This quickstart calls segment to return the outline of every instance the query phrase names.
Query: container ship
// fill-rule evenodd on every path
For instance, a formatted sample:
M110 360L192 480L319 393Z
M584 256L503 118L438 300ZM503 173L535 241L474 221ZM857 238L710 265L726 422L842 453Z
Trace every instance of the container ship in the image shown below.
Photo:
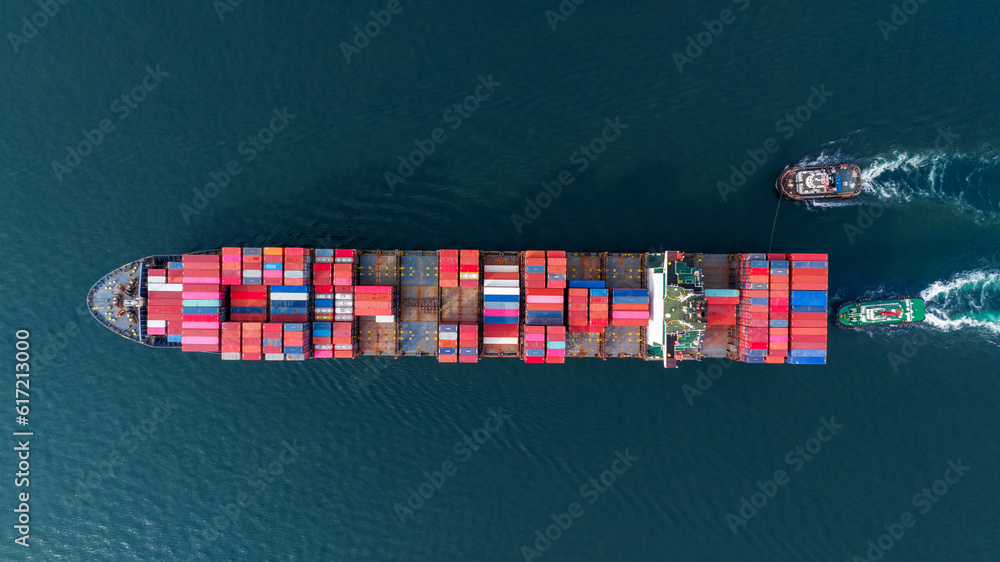
M484 358L518 358L527 363L564 363L565 358L631 358L660 362L669 369L684 361L721 358L750 363L826 364L828 263L826 254L589 253L584 252L444 250L432 251L228 247L216 251L146 257L116 269L100 280L87 295L94 318L119 335L148 346L220 354L223 360L299 361L309 359L351 359L364 356L435 357L441 363L475 363Z
M837 316L837 322L839 326L853 328L861 328L885 325L896 325L921 322L925 319L924 301L920 298L907 297L902 298L879 300L860 300L847 303L840 307Z
M786 168L776 181L776 189L783 195L795 200L803 200L833 198L846 198L854 196L862 191L861 172L857 165L845 164L827 166L793 166Z

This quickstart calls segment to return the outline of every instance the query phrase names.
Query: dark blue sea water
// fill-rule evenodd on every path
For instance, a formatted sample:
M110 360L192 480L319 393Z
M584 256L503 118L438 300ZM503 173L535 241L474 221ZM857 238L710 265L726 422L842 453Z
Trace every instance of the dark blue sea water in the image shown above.
M1000 180L998 12L990 3L968 1L767 3L751 0L692 2L569 3L549 2L243 2L227 10L202 2L5 4L0 19L0 191L0 288L0 345L4 374L0 424L9 431L30 430L30 487L16 487L17 438L5 438L0 463L0 560L866 560L1000 560L1000 417ZM830 365L815 367L686 364L674 371L636 361L574 360L561 367L527 366L516 360L486 360L475 366L440 366L432 360L309 361L304 364L224 364L215 356L151 350L116 337L89 318L83 302L90 285L109 270L138 257L238 245L295 245L362 248L767 251L774 225L773 251L829 252L832 298L920 293L927 300L931 318L918 328L830 334ZM844 204L782 204L775 220L774 178L788 163L850 161L865 169L865 194ZM30 423L15 423L15 332L31 331ZM30 548L16 544L17 493L30 492ZM418 146L435 148L400 184L386 179ZM564 171L570 182L553 201L539 195ZM477 435L487 442L475 450L461 440ZM354 38L366 24L375 38Z

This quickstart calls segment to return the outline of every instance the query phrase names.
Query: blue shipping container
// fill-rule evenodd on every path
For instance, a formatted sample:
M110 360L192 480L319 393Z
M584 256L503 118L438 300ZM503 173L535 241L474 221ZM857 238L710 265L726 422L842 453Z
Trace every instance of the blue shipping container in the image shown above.
M617 297L618 296L629 297L644 296L648 296L648 290L642 289L613 289L613 295Z
M526 318L562 318L562 311L546 311L528 310L524 313Z
M601 288L599 289L590 289L589 295L593 297L608 297L609 293L608 289Z
M827 350L791 350L790 355L794 357L827 357Z
M484 316L483 321L484 324L518 324L519 322L518 317L511 317L489 316Z
M787 328L788 326L788 320L771 320L769 324L771 328L772 327L783 328Z
M496 295L484 294L484 302L513 302L515 303L519 301L519 295Z
M743 358L742 357L742 361L746 363L765 363L765 357L755 356L747 356Z
M791 305L791 312L823 313L826 312L826 307L817 305Z
M525 355L531 357L544 357L545 354L543 349L525 349Z
M473 356L477 355L477 348L459 348L459 355Z
M568 282L568 288L578 288L601 289L605 288L605 282L597 280L572 280Z
M752 297L748 299L750 305L767 305L770 299L766 298L756 297Z
M457 355L457 348L451 347L440 347L437 354L446 356L449 355Z
M792 364L815 364L819 365L826 364L826 357L788 357L787 363Z
M545 266L525 266L525 273L545 273L546 270Z

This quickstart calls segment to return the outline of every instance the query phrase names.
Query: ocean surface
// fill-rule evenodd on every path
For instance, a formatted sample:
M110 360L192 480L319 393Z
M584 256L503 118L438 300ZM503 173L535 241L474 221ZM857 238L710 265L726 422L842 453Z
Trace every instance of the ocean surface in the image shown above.
M30 487L15 486L18 438L10 434L0 455L0 560L586 560L609 561L1000 560L1000 82L1000 11L980 1L769 3L753 0L596 2L244 2L7 2L0 17L0 209L0 345L6 389L0 422L9 432L30 431ZM107 271L143 256L231 246L352 247L362 249L560 249L584 251L822 252L830 255L831 300L910 294L927 298L929 320L916 328L856 332L831 329L827 366L746 365L711 361L670 370L636 360L572 360L563 366L530 366L515 360L485 360L474 366L441 366L431 359L367 359L279 364L220 362L217 356L148 349L115 336L88 316L86 292ZM816 205L777 201L772 181L789 163L854 162L864 169L865 193L849 202ZM30 331L30 410L27 426L15 423L15 331ZM19 493L29 492L29 548L16 544Z

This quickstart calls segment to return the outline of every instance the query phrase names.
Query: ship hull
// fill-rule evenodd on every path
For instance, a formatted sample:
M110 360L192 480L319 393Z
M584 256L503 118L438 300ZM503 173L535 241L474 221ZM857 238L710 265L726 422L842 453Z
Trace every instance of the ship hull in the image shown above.
M827 254L708 254L673 251L654 253L444 250L381 250L229 247L205 252L149 256L112 271L95 285L87 299L95 319L120 335L143 345L217 354L224 360L263 361L299 361L307 359L351 359L364 356L431 357L442 363L474 363L483 358L518 358L527 363L563 363L566 358L635 358L674 367L682 361L716 358L751 363L826 364Z

